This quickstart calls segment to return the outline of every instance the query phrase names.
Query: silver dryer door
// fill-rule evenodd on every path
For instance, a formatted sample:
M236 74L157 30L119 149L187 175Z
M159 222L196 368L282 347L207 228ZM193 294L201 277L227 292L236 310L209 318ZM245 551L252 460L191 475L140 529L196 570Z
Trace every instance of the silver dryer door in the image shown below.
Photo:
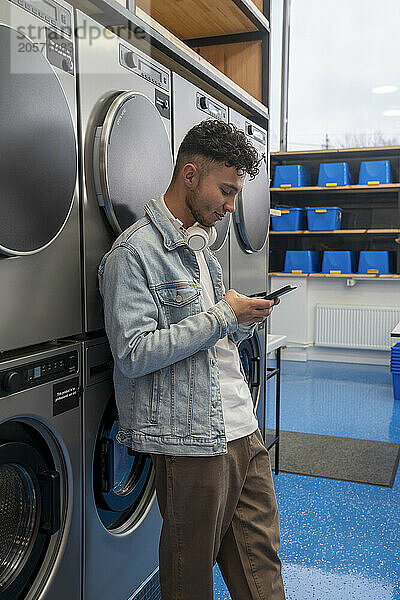
M247 179L242 190L238 195L234 218L240 238L242 244L246 252L250 253L259 252L264 246L267 240L269 225L270 197L269 190L269 182L267 172L265 155L264 155L259 166L259 173L253 180Z
M63 90L57 77L49 62L41 52L21 52L19 48L33 45L22 33L4 25L0 25L0 171L1 191L0 214L0 253L11 256L36 253L46 247L58 236L67 220L72 206L76 180L77 162L76 141L71 113Z
M257 253L263 248L267 240L269 229L270 203L269 180L266 161L267 145L267 132L251 122L245 117L230 108L229 115L229 121L245 133L247 137L258 153L260 159L259 172L254 179L246 178L242 192L238 194L234 216L235 223L241 246L246 253Z
M93 163L96 192L100 206L104 207L108 220L118 235L144 214L143 206L151 198L155 199L166 190L171 179L173 164L169 138L161 116L154 104L145 95L135 92L121 92L113 100L107 111L102 125L97 128L94 144Z

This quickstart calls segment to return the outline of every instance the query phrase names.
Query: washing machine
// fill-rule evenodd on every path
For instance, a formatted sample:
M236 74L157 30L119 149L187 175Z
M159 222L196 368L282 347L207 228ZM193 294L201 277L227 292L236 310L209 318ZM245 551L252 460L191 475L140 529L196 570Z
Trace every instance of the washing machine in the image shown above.
M0 311L3 317L0 321L0 351L7 351L79 334L82 326L81 319L80 242L77 173L75 70L73 27L74 23L72 8L62 0L0 0L0 177L2 189L0 207Z
M152 198L156 198L167 189L172 175L173 164L170 138L171 128L171 76L170 71L138 49L107 30L80 11L76 11L76 33L78 76L78 93L80 132L82 220L84 309L84 329L86 333L102 330L104 326L101 298L98 290L97 271L101 259L119 234L144 214L143 205Z
M218 119L228 123L228 108L224 105L183 78L175 73L172 76L173 98L173 139L174 157L176 158L180 144L188 130L202 121L208 119ZM217 238L211 249L216 255L222 267L224 284L226 289L230 288L229 275L229 248L228 237L231 219L229 212L221 221L217 221L215 225L217 232Z
M267 132L253 123L246 117L229 108L229 121L243 131L256 149L261 159L260 170L257 176L252 180L247 177L242 191L238 195L231 225L229 238L230 250L230 286L238 292L250 295L267 289L267 242L269 227L269 212L270 208L269 183L266 158L267 154ZM266 367L265 324L261 324L251 339L242 343L239 349L250 386L260 383L253 388L253 400L255 405L260 426L265 436L265 381Z
M28 354L10 353L0 359L0 600L81 600L81 481L82 471L81 438L81 395L80 344L55 343L31 348Z
M112 355L106 337L83 342L83 366L84 380L83 403L83 433L84 506L83 543L83 600L161 600L158 570L158 546L162 522L155 496L155 475L151 460L148 455L134 452L117 442L118 418L112 379L113 367Z
M251 181L247 175L243 189L238 195L231 226L230 245L230 284L232 288L241 293L248 295L266 290L267 276L267 242L269 227L269 214L270 206L269 183L266 158L267 154L267 132L254 124L247 118L230 108L229 113L229 121L243 131L256 150L262 160L259 166L260 170L257 176Z

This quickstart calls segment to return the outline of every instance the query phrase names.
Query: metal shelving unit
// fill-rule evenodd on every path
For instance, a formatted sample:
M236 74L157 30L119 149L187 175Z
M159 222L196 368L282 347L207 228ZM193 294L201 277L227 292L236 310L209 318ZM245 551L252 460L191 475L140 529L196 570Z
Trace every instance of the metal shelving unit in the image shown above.
M309 277L352 277L356 276L374 279L394 279L400 277L400 183L390 184L337 186L329 187L310 186L299 188L270 188L273 208L294 207L340 206L342 210L342 229L330 231L271 231L270 240L270 250L283 254L284 250L338 250L342 249L355 250L388 250L395 253L394 274L385 276L369 275L361 276L357 274L343 275L310 274ZM352 173L357 173L362 160L390 159L393 181L400 182L400 147L381 148L349 149L320 151L271 153L272 176L277 165L301 164L310 169L311 180L316 182L320 163L348 161ZM277 271L283 266L277 268L275 263L272 270ZM280 271L272 274L280 275Z

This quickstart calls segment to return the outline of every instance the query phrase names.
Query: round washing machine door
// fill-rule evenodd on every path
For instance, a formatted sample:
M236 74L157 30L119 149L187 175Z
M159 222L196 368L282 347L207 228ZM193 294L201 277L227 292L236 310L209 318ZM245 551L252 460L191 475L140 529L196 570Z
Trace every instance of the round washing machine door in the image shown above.
M248 253L252 253L260 251L264 246L267 240L269 228L270 195L269 190L269 181L265 155L263 155L259 168L259 172L253 180L246 180L242 191L238 194L234 216L235 222L241 243L244 249Z
M246 339L239 344L238 350L245 376L247 382L252 396L255 412L257 408L259 400L261 384L261 346L258 334L255 332L251 338Z
M45 248L58 236L67 220L72 207L77 171L76 139L70 110L60 82L48 60L41 52L22 52L18 49L32 47L32 42L21 33L5 25L0 25L0 171L1 191L0 214L0 253L10 256L32 254Z
M114 533L124 533L129 530L133 530L143 520L150 508L155 498L154 470L151 458L144 454L135 452L120 444L116 439L118 431L118 415L115 400L111 399L102 420L96 444L93 469L93 488L99 517L106 529Z
M167 188L172 176L173 163L170 140L161 116L153 102L143 94L132 92L121 92L114 98L105 115L103 123L97 129L94 141L93 158L94 181L99 202L104 209L111 225L117 235L131 225L144 214L143 205L152 198L157 199Z
M23 600L42 566L52 536L61 529L60 473L55 468L50 450L44 439L32 426L15 421L10 421L0 424L0 600Z

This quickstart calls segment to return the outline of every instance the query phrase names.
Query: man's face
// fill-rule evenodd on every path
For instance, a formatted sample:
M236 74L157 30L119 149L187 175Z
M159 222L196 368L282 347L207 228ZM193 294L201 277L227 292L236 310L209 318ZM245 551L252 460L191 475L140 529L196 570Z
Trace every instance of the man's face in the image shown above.
M194 219L201 225L208 227L214 226L217 221L221 220L226 213L234 211L234 203L236 195L242 190L244 182L244 175L239 175L235 167L228 167L223 164L218 164L210 167L206 174L200 177L196 186L192 190L187 190L186 201L186 205L192 214Z

